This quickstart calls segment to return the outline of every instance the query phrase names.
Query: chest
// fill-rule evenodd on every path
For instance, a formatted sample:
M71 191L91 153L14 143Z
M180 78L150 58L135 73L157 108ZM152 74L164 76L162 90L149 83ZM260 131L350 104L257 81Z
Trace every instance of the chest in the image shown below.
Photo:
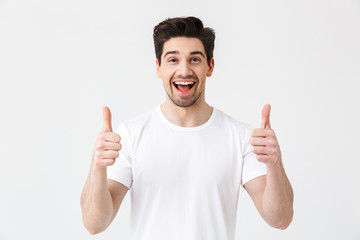
M142 135L138 142L133 160L133 181L134 186L138 185L159 189L183 189L190 188L195 189L212 188L222 186L229 186L236 187L240 181L242 162L241 146L239 140L235 135L218 131L196 133L181 133L166 131L159 131Z

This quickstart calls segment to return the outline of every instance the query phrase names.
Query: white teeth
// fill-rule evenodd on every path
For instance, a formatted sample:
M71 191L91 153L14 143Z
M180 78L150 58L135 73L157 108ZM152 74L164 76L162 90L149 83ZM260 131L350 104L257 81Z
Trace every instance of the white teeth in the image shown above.
M194 82L175 82L175 84L181 85L185 85L194 84Z

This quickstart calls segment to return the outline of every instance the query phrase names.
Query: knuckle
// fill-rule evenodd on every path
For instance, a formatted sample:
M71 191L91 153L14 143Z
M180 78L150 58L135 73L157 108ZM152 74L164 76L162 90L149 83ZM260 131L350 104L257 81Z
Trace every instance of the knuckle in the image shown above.
M271 146L275 146L276 145L276 141L272 138L269 142L270 147Z
M95 151L95 155L94 153L95 157L95 158L99 159L102 158L102 152L98 151Z
M100 160L99 159L95 159L94 162L95 165L97 166L101 166L102 164Z
M268 148L267 151L270 155L274 154L275 153L273 148Z
M100 132L98 136L98 139L104 139L106 135L106 132Z
M107 166L108 164L107 165L107 160L105 159L101 159L100 162L101 162L101 166Z
M111 150L107 152L109 153L106 155L106 158L115 158L116 156L117 151Z
M116 142L120 142L121 140L121 138L119 134L115 133L114 135L115 139Z
M112 159L108 161L107 165L110 166L114 165L115 161L116 160Z
M95 147L98 149L100 149L104 147L104 145L103 141L96 141Z
M118 143L117 142L114 146L114 150L118 151L119 149L120 151L120 144Z
M111 137L112 132L104 132L103 137L104 140L108 141L110 139L108 138L112 138Z

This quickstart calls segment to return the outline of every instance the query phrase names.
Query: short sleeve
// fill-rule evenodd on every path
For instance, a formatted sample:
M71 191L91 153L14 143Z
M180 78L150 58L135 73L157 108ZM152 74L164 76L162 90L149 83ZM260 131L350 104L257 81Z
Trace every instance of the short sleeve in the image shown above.
M114 165L107 167L107 178L118 182L121 183L130 189L133 181L132 168L132 162L131 149L130 147L131 143L128 132L124 124L121 124L115 132L119 134L121 138L121 142L122 148L119 152L119 156L116 160L114 164Z
M264 175L266 175L266 165L263 163L258 161L255 154L252 151L253 146L250 143L251 133L252 127L248 125L247 128L248 126L246 137L244 142L243 151L243 155L242 176L242 184L243 186L249 181L257 177Z

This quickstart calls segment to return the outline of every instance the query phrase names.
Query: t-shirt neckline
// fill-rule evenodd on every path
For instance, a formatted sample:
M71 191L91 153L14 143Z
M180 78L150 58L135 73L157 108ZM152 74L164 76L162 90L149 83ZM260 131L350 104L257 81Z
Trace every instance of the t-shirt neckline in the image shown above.
M161 105L158 105L157 108L157 112L161 120L167 125L171 128L176 130L185 131L197 131L205 128L211 124L215 118L217 114L217 110L214 106L212 113L210 117L204 124L194 127L183 127L175 124L169 121L164 115L161 110Z

